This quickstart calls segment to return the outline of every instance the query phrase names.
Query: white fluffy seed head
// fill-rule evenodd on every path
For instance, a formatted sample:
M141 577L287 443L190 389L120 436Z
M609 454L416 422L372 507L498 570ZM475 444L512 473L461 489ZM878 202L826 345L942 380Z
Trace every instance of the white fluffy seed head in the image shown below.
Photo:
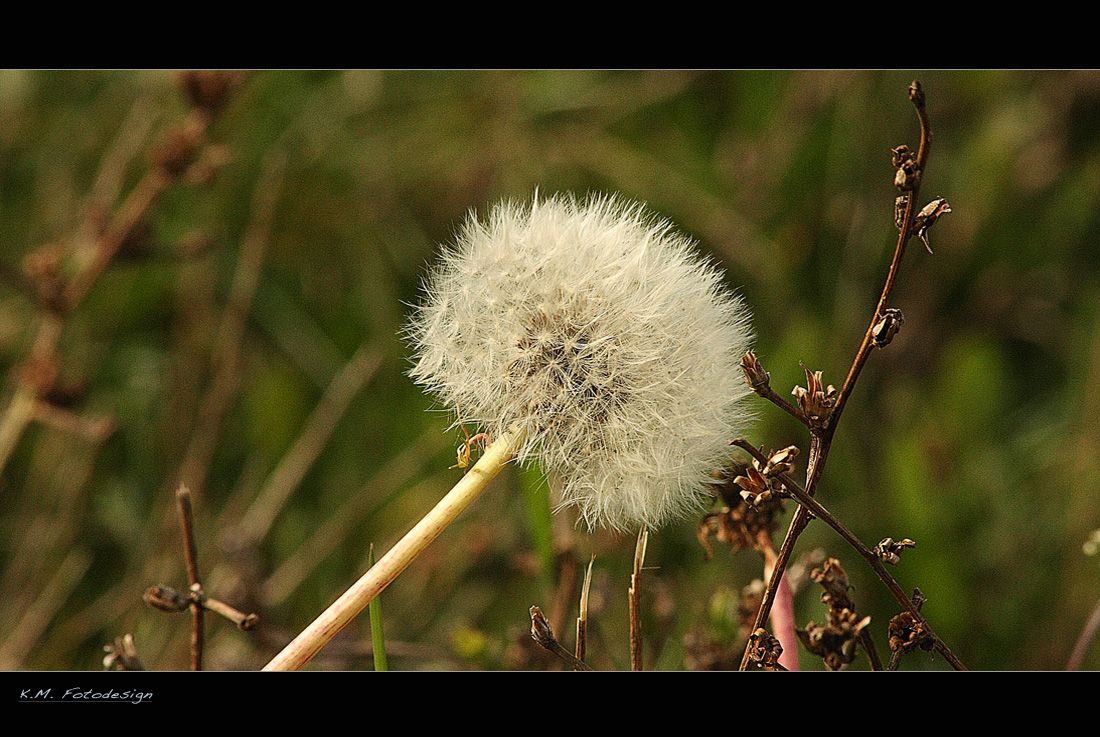
M751 341L748 312L739 299L723 288L720 272L696 254L694 244L638 205L603 196L579 201L567 196L539 199L530 204L500 203L483 222L472 216L426 280L426 299L415 313L407 332L414 351L413 378L436 395L465 422L478 424L493 438L518 425L526 438L515 454L520 462L535 455L559 482L561 503L575 505L586 523L623 530L642 525L653 528L704 505L712 472L724 463L730 438L741 433L749 418L742 401L750 391L738 363Z

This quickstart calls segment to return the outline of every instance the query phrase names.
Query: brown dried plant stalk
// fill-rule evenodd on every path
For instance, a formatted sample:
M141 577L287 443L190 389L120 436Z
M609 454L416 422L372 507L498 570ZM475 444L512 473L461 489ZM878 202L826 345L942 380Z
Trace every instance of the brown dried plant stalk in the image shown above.
M917 206L922 175L927 165L932 141L932 131L926 108L924 92L919 82L914 81L907 92L920 122L920 145L915 158L904 145L894 150L895 183L900 191L895 210L899 236L883 289L868 327L841 389L823 388L820 373L807 370L808 383L796 406L779 397L768 385L768 375L752 353L747 354L743 363L748 381L758 395L771 401L806 425L811 435L806 484L802 488L786 475L781 476L782 482L798 500L799 505L780 549L752 629L756 631L764 627L776 599L777 590L798 538L813 517L823 518L846 539L869 562L912 618L924 624L927 632L931 633L917 606L885 570L879 558L849 532L814 499L841 415L872 349L885 346L893 336L901 322L901 312L887 307L898 276L901 262L910 239L916 234L927 245L926 231L941 214L950 211L945 200L939 199L918 212ZM939 638L932 634L935 648L957 670L965 669L962 663ZM746 671L751 661L751 652L747 647L740 668ZM768 460L755 449L751 453L762 462ZM738 442L739 447L752 447Z

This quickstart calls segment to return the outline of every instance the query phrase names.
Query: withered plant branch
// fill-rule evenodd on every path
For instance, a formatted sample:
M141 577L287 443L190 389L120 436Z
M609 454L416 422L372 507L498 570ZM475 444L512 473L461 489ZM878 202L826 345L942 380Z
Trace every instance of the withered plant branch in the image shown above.
M6 280L23 292L28 286L42 308L38 330L30 360L53 360L67 317L79 305L160 196L174 182L186 179L186 166L182 165L197 151L205 151L205 135L211 119L210 109L200 106L194 108L185 122L168 136L170 140L184 143L184 158L175 160L163 155L166 145L122 203L105 224L96 219L103 213L92 208L81 227L83 234L89 234L96 239L90 255L81 263L79 269L64 285L39 283L29 285L23 275ZM0 471L4 468L20 437L33 419L35 403L40 397L44 387L22 380L16 382L14 394L0 421ZM145 137L147 127L143 108L132 113L125 132L103 162L95 189L97 195L116 193L121 164Z
M935 639L936 649L956 670L966 670L965 666L942 640L935 635L931 627L920 613L920 608L901 587L886 568L879 556L844 525L804 488L788 474L779 474L779 478L793 497L809 515L822 519L853 547L869 564L881 580L906 610L919 622L923 624L930 636ZM766 462L767 458L762 452L743 439L739 439L733 442L762 462Z
M757 395L775 404L809 428L811 423L803 411L776 393L770 386L770 376L764 369L753 352L749 351L742 360L742 367L749 385Z
M177 489L176 498L181 520L184 545L184 550L189 582L192 591L196 593L201 592L201 583L199 575L197 547L194 532L193 506L190 491L182 485ZM204 643L204 610L198 601L192 601L190 607L192 615L191 666L193 671L201 671Z
M860 642L868 656L872 671L880 671L884 670L883 664L876 643L868 630L867 632L866 628L860 631L859 638Z
M177 613L188 609L195 605L220 615L234 623L240 630L247 631L253 629L260 620L256 614L246 614L225 603L206 595L201 587L192 586L187 594L183 594L168 586L155 585L148 588L143 595L144 602L152 608L169 613Z
M541 610L538 606L531 606L530 613L532 622L531 629L532 638L540 645L576 671L593 671L591 667L571 653L555 639L551 625Z
M180 518L186 567L188 572L189 592L185 597L168 586L151 586L142 597L148 605L159 610L169 612L190 609L192 617L191 646L191 667L193 671L202 671L204 643L204 611L209 610L227 618L243 630L251 630L259 620L255 614L245 614L218 600L207 596L203 590L199 572L198 551L195 534L192 494L184 484L176 490L177 506Z
M587 633L587 627L592 570L595 556L593 554L587 567L582 587L576 629L576 638L575 655L578 660L582 662L586 659Z
M116 429L116 423L111 417L103 416L93 418L81 416L70 410L43 400L37 400L33 408L33 420L54 427L75 436L82 437L91 442L96 443L106 440Z
M633 671L643 671L643 656L640 605L640 577L643 566L648 537L648 528L643 528L639 534L637 541L629 591L630 636L631 656L631 667Z
M909 96L918 116L920 124L920 143L916 159L916 168L921 174L909 194L894 254L882 292L866 333L839 394L825 429L825 436L830 442L837 423L873 347L875 328L885 311L897 279L902 259L909 241L914 234L914 223L919 204L920 183L928 160L932 141L932 131L925 104L925 95L918 81L914 81L909 87Z
M828 456L839 419L874 345L875 329L881 319L897 280L901 262L908 242L914 233L914 221L918 206L920 185L929 155L932 139L932 130L926 109L924 92L919 82L914 80L907 93L918 117L920 128L920 143L914 166L920 174L909 191L904 213L899 224L898 240L884 286L867 330L844 383L836 398L828 419L823 425L811 429L811 447L809 455L805 490L809 499L814 496ZM796 512L780 549L776 566L780 575L774 576L766 588L753 629L761 628L768 617L775 598L779 580L791 557L795 543L810 519L809 508L803 505ZM742 659L741 670L747 669L750 660L747 649Z

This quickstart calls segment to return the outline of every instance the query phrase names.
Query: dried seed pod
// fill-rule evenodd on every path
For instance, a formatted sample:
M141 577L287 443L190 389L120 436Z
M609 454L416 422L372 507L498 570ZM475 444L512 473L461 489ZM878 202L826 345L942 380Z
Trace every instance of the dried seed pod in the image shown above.
M902 313L899 309L893 308L885 309L872 330L872 339L875 346L880 348L884 347L890 343L899 330L904 321Z

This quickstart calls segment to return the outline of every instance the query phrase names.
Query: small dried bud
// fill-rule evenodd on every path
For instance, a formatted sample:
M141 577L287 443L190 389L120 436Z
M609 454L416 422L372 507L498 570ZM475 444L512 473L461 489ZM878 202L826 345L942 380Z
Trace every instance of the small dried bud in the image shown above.
M905 549L915 547L915 542L907 538L897 542L888 537L878 543L874 550L876 556L885 562L896 566L900 561L900 552Z
M734 479L734 483L741 488L741 497L750 504L767 501L771 499L774 491L778 485L776 481L765 477L755 460L752 466L747 467L744 475L739 476Z
M144 669L137 652L135 643L132 634L127 634L121 638L116 638L113 645L104 646L105 656L103 660L103 669L109 671L143 671Z
M892 150L893 157L892 159L892 163L895 168L898 168L907 162L912 161L912 155L907 145L903 144Z
M721 472L721 484L716 488L722 503L721 509L705 514L697 529L697 536L704 549L705 560L709 560L714 555L710 539L713 535L718 541L730 546L734 551L756 548L761 534L770 534L778 527L779 517L783 511L782 499L773 495L758 467L751 470L747 467L737 463L735 468ZM739 484L739 479L743 479L747 485L761 492L768 492L763 499L744 491ZM753 474L755 481L749 481L749 473Z
M856 644L861 632L872 621L869 616L859 617L849 593L850 588L846 574L836 559L830 558L820 567L811 571L811 578L823 587L822 600L828 607L827 621L823 624L809 623L804 631L796 629L796 634L808 651L823 658L827 667L834 671L853 661L856 654Z
M793 460L797 456L799 451L797 447L792 445L775 452L770 456L763 472L765 476L776 476L782 474L790 474L793 470Z
M59 309L63 308L63 294L65 282L63 271L64 254L60 246L53 244L47 244L24 257L22 264L23 271L30 280L35 291L44 304L50 307Z
M811 425L818 428L824 425L830 415L835 404L837 391L831 384L823 388L822 371L812 372L803 365L807 378L807 387L797 386L791 391L803 412L810 421Z
M537 605L530 608L530 614L532 623L531 630L532 639L541 644L549 643L555 640L551 624Z
M921 109L925 106L925 94L919 81L914 80L911 84L908 91L910 99L916 108Z
M904 321L902 313L899 309L891 308L885 310L873 328L872 339L875 346L880 348L884 347L890 343L899 330Z
M921 172L916 166L914 162L910 160L904 163L896 169L895 180L895 186L900 190L906 192L910 191L916 188L920 181Z
M191 599L181 594L172 588L164 586L152 586L143 594L143 599L150 607L167 612L178 612L188 608L191 603Z
M748 351L743 357L741 361L741 367L744 372L747 381L754 391L758 391L769 386L770 380L770 374L763 367L759 360L752 351Z
M787 670L778 662L783 650L780 641L764 629L759 627L749 638L749 656L750 660L760 665L767 670Z
M910 198L908 193L904 193L896 198L894 212L895 222L896 226L899 230L904 227L905 214L908 204Z
M850 586L845 572L837 559L828 558L821 567L815 568L810 573L810 579L823 587L822 600L831 610L854 609L854 604L849 594Z
M943 198L937 198L924 207L914 219L914 226L918 236L924 244L929 253L932 253L927 237L927 231L938 220L941 215L952 212L947 200Z
M793 459L797 456L798 450L794 445L773 453L763 467L758 460L753 460L752 465L745 467L744 473L733 479L734 484L741 488L740 496L751 505L756 505L769 500L776 496L788 496L780 476L789 473L793 470Z
M906 611L897 615L891 619L888 627L889 637L889 646L891 651L901 650L904 654L919 648L926 651L930 650L935 646L935 642L930 633L925 623L915 617L910 612Z
M837 670L854 661L860 632L871 623L871 616L859 617L855 612L845 609L835 614L830 613L829 620L821 625L810 621L805 629L795 629L796 635L809 652L822 658L827 668Z
M920 183L920 172L907 145L902 145L892 150L892 164L896 168L895 181L896 187L903 192L907 192L915 188Z

